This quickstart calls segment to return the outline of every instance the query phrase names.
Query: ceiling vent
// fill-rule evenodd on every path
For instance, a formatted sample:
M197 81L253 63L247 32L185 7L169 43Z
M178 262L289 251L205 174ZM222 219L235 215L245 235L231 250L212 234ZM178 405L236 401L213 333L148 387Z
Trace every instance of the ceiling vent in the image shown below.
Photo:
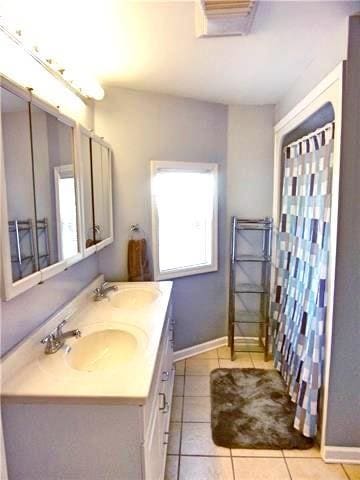
M255 14L257 2L248 0L200 0L195 2L195 8L196 36L201 37L231 36L238 35L246 35L249 33Z

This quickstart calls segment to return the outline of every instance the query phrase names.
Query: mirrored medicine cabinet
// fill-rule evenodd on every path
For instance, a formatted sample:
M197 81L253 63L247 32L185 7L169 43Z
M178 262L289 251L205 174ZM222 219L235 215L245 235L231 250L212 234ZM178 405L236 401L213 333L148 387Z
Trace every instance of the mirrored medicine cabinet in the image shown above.
M112 226L111 149L104 141L79 126L71 119L59 113L57 109L46 104L26 90L16 86L1 78L1 133L2 145L1 152L2 182L2 299L8 300L64 270L74 263L109 244L113 241ZM81 137L80 146L75 142Z
M80 138L82 170L83 200L84 207L83 211L84 219L84 243L85 255L91 254L94 249L98 251L113 241L112 187L111 160L111 150L109 145L102 139L93 134L89 131L81 127L80 132Z

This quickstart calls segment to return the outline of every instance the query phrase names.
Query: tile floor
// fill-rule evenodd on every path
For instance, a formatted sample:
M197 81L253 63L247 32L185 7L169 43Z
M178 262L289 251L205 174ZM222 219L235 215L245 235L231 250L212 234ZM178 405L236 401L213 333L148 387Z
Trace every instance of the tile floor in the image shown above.
M260 368L272 368L272 362L264 363L262 354L254 353L238 353L235 361L231 362L228 347L223 347L176 363L176 372L171 419L165 480L360 480L360 465L344 465L326 464L321 460L318 447L306 451L226 449L215 445L211 439L209 375L212 370L219 367Z

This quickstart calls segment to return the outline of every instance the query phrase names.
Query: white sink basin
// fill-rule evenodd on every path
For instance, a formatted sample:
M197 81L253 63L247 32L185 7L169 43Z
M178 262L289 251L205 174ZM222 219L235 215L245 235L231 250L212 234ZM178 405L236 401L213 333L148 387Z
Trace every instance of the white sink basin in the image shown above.
M90 372L111 369L120 364L127 362L133 358L136 353L138 345L137 338L132 334L123 330L107 329L92 333L76 341L67 355L67 360L70 366L77 370Z
M38 360L40 367L48 373L56 376L59 372L63 371L63 378L68 378L81 374L86 374L90 373L99 375L116 370L121 370L131 368L130 365L138 360L147 350L149 343L149 339L144 330L133 325L121 322L108 321L106 322L96 323L80 326L82 335L79 339L73 338L67 339L64 347L54 354L46 355L42 352ZM62 370L65 365L67 370Z
M140 309L150 305L156 301L161 294L159 290L155 288L137 287L133 287L129 288L122 288L111 295L110 299L111 305L117 308L134 309Z

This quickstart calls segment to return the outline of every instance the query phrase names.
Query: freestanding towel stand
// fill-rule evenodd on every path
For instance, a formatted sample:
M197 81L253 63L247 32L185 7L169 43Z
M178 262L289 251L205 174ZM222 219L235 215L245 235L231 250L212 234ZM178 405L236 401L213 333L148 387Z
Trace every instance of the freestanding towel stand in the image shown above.
M269 301L272 227L272 220L269 216L262 219L245 219L232 217L231 224L231 258L230 269L228 343L231 349L231 359L235 360L235 353L247 351L258 352L264 352L264 361L268 360L269 340ZM246 264L258 265L260 271L254 272L261 280L257 282L246 283L237 279L238 275L246 268ZM259 296L258 302L259 306L257 310L242 307L238 308L238 302L246 305L247 301L254 304L254 296ZM247 253L241 253L240 243L242 235L246 240L247 244L254 250L251 254ZM262 235L262 246L256 251L256 241L259 241L258 234ZM255 266L253 270L258 270Z

